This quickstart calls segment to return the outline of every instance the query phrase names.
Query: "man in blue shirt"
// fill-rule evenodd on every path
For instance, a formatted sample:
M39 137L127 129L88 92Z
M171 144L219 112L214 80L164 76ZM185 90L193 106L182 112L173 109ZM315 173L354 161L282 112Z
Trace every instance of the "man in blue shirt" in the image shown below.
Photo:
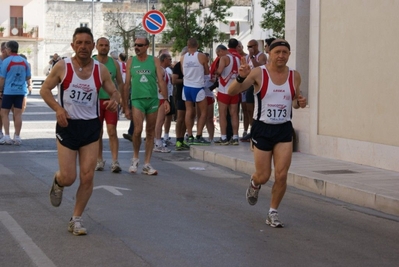
M19 44L15 41L8 41L5 48L8 57L3 60L0 71L0 98L2 98L1 108L0 112L4 128L4 135L0 140L0 144L12 145L10 144L20 145L21 143L20 133L22 125L23 100L28 91L28 87L27 81L30 81L31 75L31 70L27 61L22 57L18 55ZM13 140L11 140L9 132L9 116L10 110L14 106L13 112L15 121L14 122L15 131Z
M1 65L3 60L7 57L6 48L5 50L6 44L6 42L2 42L1 45L1 49L0 64L0 68L1 70ZM1 113L0 116L0 139L4 137L2 130L3 126L1 118ZM0 96L0 98L0 109L1 107L2 100Z

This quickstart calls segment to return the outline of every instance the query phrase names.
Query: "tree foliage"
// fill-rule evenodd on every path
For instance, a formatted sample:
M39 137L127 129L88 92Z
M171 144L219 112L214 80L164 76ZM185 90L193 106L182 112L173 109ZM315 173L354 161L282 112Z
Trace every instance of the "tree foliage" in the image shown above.
M136 35L143 35L143 29L141 24L136 25L135 13L131 12L127 12L122 10L119 8L115 10L110 10L104 13L104 20L108 22L109 26L107 29L106 34L110 39L110 41L115 43L120 44L124 51L127 56L129 55L129 50L133 48Z
M261 0L260 6L266 9L262 16L263 20L261 20L260 24L260 28L273 30L273 36L277 38L284 38L285 34L285 0Z
M199 0L160 0L163 6L160 11L164 14L167 20L167 29L162 32L162 40L164 43L168 43L172 42L172 51L179 51L186 46L188 38L195 37L198 41L200 48L211 47L211 43L222 41L222 36L216 23L219 22L227 23L225 18L230 15L227 11L233 4L233 1L229 0L213 0L212 3L205 7L199 8Z

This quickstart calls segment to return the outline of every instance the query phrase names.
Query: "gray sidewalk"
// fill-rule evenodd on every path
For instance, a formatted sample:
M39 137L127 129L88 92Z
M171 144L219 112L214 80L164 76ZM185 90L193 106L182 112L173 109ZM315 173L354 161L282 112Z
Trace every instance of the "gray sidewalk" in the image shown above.
M399 173L357 164L315 156L298 152L293 153L292 162L288 176L288 185L296 188L357 205L377 210L389 214L399 216ZM253 173L254 169L253 155L249 148L249 143L240 143L240 146L222 146L213 144L210 146L191 146L190 150L190 154L193 158L217 164L249 175Z

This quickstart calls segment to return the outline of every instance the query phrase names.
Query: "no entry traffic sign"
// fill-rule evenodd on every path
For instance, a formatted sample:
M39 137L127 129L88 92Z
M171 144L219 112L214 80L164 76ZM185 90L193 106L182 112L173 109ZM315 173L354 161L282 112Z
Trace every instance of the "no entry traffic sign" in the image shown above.
M166 25L166 19L163 13L157 10L152 10L147 12L144 16L142 21L143 27L148 33L153 34L157 34L161 32L162 32Z

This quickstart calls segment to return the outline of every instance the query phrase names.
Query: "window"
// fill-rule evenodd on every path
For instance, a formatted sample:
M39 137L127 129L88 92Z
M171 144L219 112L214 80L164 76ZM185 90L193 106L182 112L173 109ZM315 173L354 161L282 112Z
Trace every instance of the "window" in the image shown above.
M23 34L23 6L10 6L10 36L22 36Z

